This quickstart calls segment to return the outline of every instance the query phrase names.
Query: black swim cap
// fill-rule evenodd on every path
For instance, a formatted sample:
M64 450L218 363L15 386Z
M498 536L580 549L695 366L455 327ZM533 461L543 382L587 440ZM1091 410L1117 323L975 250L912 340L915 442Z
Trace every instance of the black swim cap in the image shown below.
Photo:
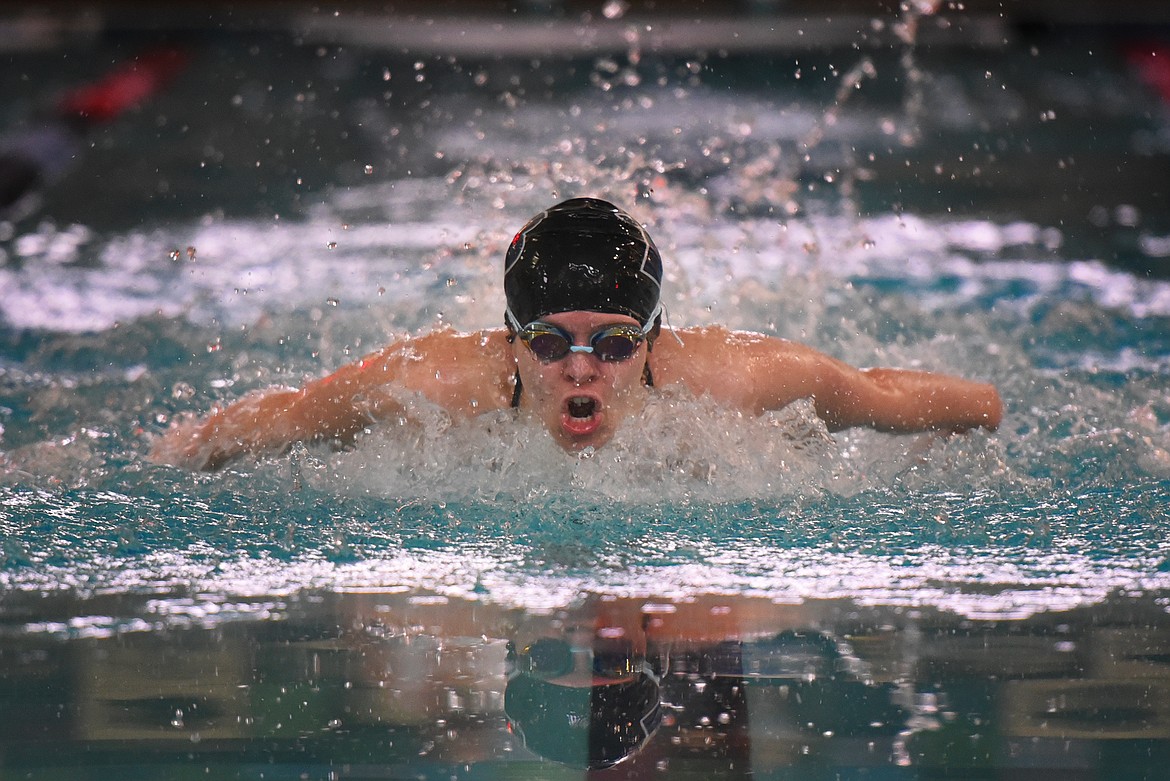
M505 258L504 286L510 325L516 329L549 314L570 311L595 311L631 316L645 327L658 314L662 269L661 257L649 235L637 221L611 203L595 198L574 198L556 205L531 219L513 239Z

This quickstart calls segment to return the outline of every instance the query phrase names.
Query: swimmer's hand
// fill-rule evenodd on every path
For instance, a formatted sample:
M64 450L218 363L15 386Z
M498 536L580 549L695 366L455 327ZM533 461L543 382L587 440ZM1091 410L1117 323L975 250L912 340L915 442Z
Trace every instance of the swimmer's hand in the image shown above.
M151 462L199 470L213 470L218 469L237 455L234 448L225 449L216 443L216 430L209 420L190 414L175 419L168 429L152 442L148 458Z
M146 456L154 463L181 466L186 469L216 470L249 449L240 437L229 432L220 417L220 410L216 410L205 418L190 414L177 417L166 430L151 443L150 454Z
M319 432L306 425L299 402L304 392L284 389L254 393L226 407L214 408L207 417L179 416L152 445L149 459L153 462L200 470L215 470L246 453L258 454L284 450L295 441L314 438Z

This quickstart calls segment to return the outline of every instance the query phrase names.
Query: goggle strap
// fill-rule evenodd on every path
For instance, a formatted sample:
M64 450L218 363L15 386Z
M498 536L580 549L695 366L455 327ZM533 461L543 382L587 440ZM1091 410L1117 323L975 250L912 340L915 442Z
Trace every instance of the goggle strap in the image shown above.
M646 323L639 328L641 332L645 337L653 329L656 319L666 311L663 304L659 302L648 318ZM524 330L525 326L521 325L509 306L505 307L505 319L517 334Z
M505 313L505 318L508 323L518 335L524 328L519 322L510 308L510 306L506 306Z

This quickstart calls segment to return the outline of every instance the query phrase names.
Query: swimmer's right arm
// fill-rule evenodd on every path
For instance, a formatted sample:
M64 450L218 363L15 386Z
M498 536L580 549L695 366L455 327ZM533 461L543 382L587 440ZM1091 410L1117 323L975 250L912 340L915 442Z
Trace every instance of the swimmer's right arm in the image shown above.
M410 416L402 394L418 394L450 413L468 417L508 406L512 390L511 351L502 328L468 334L441 331L400 341L297 389L277 389L258 392L211 412L205 418L188 418L175 423L154 443L150 456L153 461L211 471L246 453L258 454L283 451L297 441L337 441L346 445L371 424L381 420Z
M393 375L393 354L388 348L346 366L327 376L310 382L300 389L276 389L254 393L226 406L215 408L205 417L184 419L175 423L153 444L150 456L153 461L202 470L215 470L241 455L283 451L295 442L335 440L346 444L373 421L402 408L386 392L378 392Z

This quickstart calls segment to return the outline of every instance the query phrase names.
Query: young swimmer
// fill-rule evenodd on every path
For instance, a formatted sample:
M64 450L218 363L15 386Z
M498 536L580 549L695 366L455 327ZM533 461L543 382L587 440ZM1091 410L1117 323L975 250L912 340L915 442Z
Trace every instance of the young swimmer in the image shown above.
M995 430L1002 419L1001 399L993 386L942 374L886 368L856 369L806 346L778 338L715 327L677 329L676 338L660 339L662 258L642 225L611 203L591 198L575 198L559 204L534 217L514 238L504 259L505 327L468 334L441 331L401 340L300 388L267 391L214 410L204 419L178 421L156 442L151 456L157 461L212 470L245 453L279 451L298 441L351 442L362 430L383 419L411 418L405 397L417 393L460 420L511 407L535 416L559 445L569 452L604 446L627 418L638 414L651 387L679 386L745 412L759 414L807 397L831 431L862 425L889 432Z

